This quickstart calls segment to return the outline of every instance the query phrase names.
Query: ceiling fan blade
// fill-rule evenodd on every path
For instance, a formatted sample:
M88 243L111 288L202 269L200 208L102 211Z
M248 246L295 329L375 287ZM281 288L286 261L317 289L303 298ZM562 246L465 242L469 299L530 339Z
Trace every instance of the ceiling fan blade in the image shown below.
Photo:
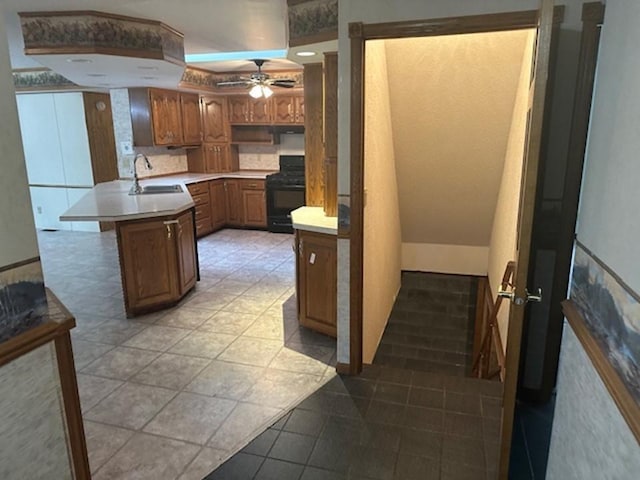
M219 82L215 85L220 86L239 86L250 85L254 83L249 80L241 80L237 81Z
M293 80L284 79L280 80L274 80L269 82L270 85L278 87L287 88L291 88L295 87L295 81Z

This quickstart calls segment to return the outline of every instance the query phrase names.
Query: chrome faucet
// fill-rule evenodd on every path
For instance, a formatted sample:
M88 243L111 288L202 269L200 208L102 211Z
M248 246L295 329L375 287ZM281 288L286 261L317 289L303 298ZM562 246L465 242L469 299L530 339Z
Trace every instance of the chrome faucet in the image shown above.
M152 171L153 167L147 157L143 153L139 153L134 157L133 164L133 186L131 190L134 194L138 194L142 192L142 189L140 185L137 173L136 165L137 159L141 157L145 160L146 168Z

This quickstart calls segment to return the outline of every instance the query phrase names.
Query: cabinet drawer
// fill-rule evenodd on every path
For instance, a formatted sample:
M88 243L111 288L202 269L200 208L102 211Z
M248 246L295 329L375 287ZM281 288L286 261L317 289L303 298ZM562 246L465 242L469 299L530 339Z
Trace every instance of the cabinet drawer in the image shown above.
M195 217L196 221L207 217L211 217L211 208L209 203L202 203L204 204L197 205L195 208Z
M208 189L206 193L196 194L192 194L192 198L196 207L200 205L207 204L208 206L209 202L209 198Z
M213 229L213 225L210 217L206 217L204 218L198 219L195 221L196 235L198 237L210 233Z
M198 182L200 183L195 183L187 185L189 192L192 196L204 193L208 193L209 191L209 186L208 182Z
M243 190L264 190L265 188L265 181L263 180L240 180L240 188Z

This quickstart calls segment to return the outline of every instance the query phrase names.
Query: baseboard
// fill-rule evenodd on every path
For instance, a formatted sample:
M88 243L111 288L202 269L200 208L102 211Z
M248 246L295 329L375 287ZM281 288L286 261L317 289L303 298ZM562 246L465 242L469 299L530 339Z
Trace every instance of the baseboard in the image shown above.
M439 273L486 276L488 271L489 247L456 245L411 243L403 243L401 249L401 260L402 270L432 272Z

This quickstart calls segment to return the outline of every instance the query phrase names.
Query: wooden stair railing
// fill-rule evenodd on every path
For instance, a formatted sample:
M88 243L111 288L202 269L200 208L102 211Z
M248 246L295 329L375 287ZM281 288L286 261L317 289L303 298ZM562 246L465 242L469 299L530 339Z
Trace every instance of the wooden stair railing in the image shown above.
M479 331L482 335L474 350L474 359L472 369L472 375L478 378L491 379L500 374L500 379L504 379L505 359L497 323L497 316L503 301L503 297L497 296L495 302L493 301L488 281L484 281L484 291L480 292L478 304L481 308L476 320L481 322ZM500 290L505 290L509 287L514 287L511 283L512 278L515 271L516 262L511 261L506 266L501 283ZM491 370L491 355L494 345L498 367Z

